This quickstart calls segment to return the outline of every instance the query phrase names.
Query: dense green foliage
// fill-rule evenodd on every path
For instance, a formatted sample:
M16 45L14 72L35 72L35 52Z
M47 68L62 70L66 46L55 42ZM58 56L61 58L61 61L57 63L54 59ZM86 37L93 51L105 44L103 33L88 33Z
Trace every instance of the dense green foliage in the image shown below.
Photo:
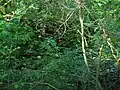
M120 0L0 0L0 90L119 90L120 79L120 73L119 75L120 67L120 61L119 63L120 54L120 4L119 6ZM84 32L81 32L83 28Z

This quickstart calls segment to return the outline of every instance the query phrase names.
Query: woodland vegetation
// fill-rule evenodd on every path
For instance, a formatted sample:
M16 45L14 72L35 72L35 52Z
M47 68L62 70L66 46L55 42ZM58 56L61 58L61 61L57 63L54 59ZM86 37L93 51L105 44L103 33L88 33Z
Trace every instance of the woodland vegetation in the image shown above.
M0 90L120 90L120 0L0 0Z

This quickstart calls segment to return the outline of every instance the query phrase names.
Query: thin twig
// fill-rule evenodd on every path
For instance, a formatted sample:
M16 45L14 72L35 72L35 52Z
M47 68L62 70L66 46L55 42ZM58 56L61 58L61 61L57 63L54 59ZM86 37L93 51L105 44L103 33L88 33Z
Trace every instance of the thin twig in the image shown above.
M7 1L6 3L4 3L3 7L10 3L12 1L11 0Z
M111 43L111 39L106 36L108 36L104 28L103 31L104 37L102 38L105 38L107 42L107 43L110 48L112 55L116 61L117 59L117 58L114 53L114 49L113 51L114 48L112 44Z
M28 89L31 90L36 87L36 86L40 84L49 86L50 87L55 90L59 90L59 89L48 83L36 82L35 85L34 85L30 88Z
M84 32L83 19L81 15L79 15L79 17L81 28L81 33L82 43L82 47L83 55L86 66L89 72L89 68L86 55L85 46L84 33ZM79 9L79 14L81 14L80 11Z
M97 59L95 60L97 61L96 64L96 90L98 90L98 87L102 90L100 83L98 83L99 79L99 75L100 63L102 53L103 45L101 45L101 46L98 53L99 55Z
M84 37L85 46L88 47L88 45L86 37ZM77 31L82 37L82 33L78 30Z
M72 11L70 11L67 15L68 18L63 22L56 31L57 32L59 32L59 30L62 26L66 24L69 19L71 18L74 12L74 10ZM66 29L62 35L63 36L66 31ZM69 16L70 17L68 17L68 16Z
M115 54L114 53L114 47L111 42L111 40L112 39L108 38L108 34L107 34L105 29L101 27L103 26L104 28L104 25L101 26L99 22L98 24L100 28L103 32L103 37L107 42L107 43L110 48L112 55L116 61L117 59L117 58ZM118 51L116 50L115 50L116 52ZM101 22L101 21L100 20L100 22Z

